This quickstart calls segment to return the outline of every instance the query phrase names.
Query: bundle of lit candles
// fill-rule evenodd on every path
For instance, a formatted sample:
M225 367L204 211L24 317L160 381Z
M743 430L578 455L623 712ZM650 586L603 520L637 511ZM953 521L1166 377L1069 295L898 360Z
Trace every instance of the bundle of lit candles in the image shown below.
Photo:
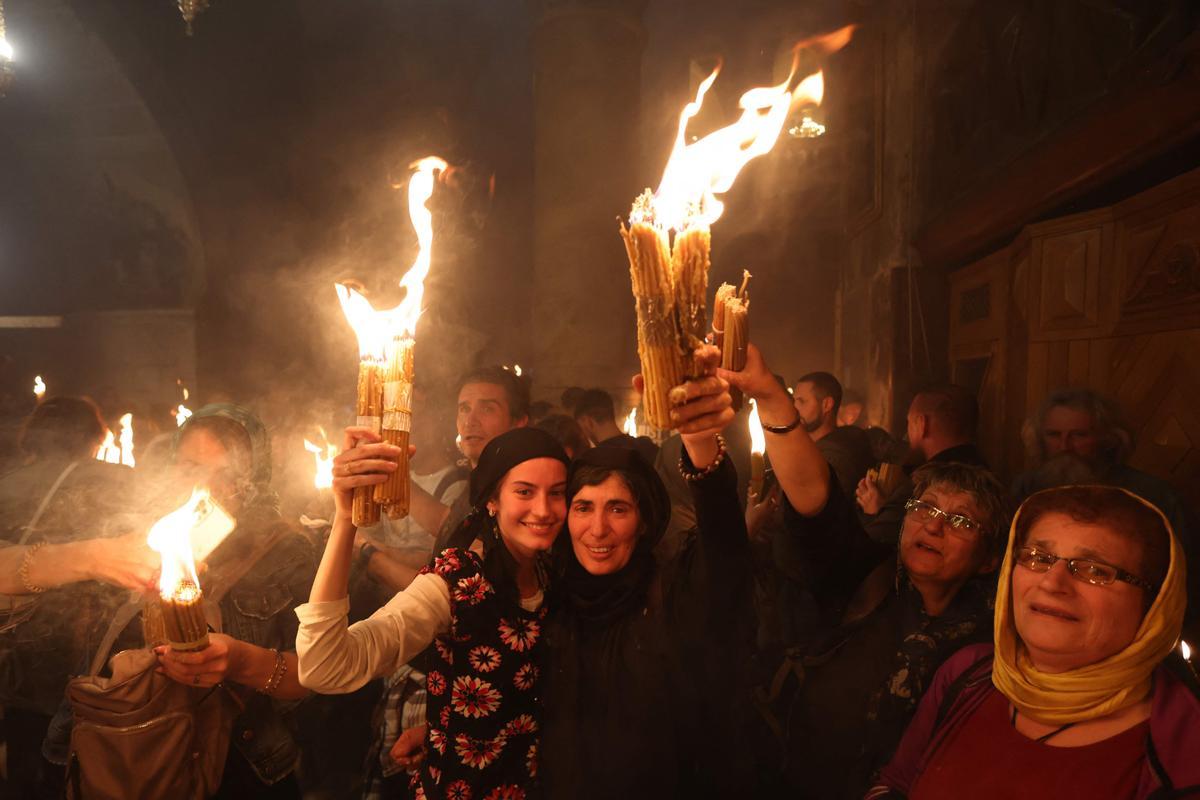
M697 372L690 358L693 351L707 337L706 296L711 244L710 226L722 215L724 205L716 196L728 192L740 171L750 160L771 151L792 111L820 105L824 91L823 74L819 71L795 82L801 48L811 48L828 54L850 41L852 26L796 46L790 73L779 85L750 89L738 101L743 113L738 120L701 138L687 136L688 123L700 112L705 96L719 74L719 66L700 85L693 101L687 104L680 115L674 147L657 190L644 192L632 206L628 225L619 225L628 256L635 305L646 417L650 424L661 429L670 428L670 407L682 398L669 396L672 389ZM734 370L744 367L748 304L745 279L740 291L722 288L713 307L714 328L729 354L723 356L723 365Z
M423 283L431 264L432 234L432 216L426 204L432 194L436 175L448 169L445 160L431 156L414 163L415 172L409 183L408 200L409 214L418 239L418 257L399 283L406 292L399 306L389 310L376 310L364 296L351 287L341 284L336 286L342 309L358 340L360 355L356 400L357 424L378 433L385 442L400 447L399 467L383 484L355 488L352 512L354 523L362 527L379 521L381 507L392 519L407 516L409 509L409 470L407 450L410 438L414 368L415 330L422 311Z
M185 651L199 650L208 646L208 627L203 608L203 594L195 564L195 556L206 557L235 527L236 523L212 498L207 490L194 489L190 499L182 506L158 520L150 530L147 539L147 545L161 555L158 601L147 606L144 626L148 643L167 642L174 650Z

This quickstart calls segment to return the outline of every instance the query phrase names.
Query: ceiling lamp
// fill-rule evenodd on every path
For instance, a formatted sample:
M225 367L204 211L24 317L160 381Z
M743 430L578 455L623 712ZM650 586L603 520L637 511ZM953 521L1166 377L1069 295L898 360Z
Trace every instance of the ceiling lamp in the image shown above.
M180 12L186 24L186 32L189 37L193 34L193 23L196 17L207 8L209 4L209 0L177 0L177 4Z

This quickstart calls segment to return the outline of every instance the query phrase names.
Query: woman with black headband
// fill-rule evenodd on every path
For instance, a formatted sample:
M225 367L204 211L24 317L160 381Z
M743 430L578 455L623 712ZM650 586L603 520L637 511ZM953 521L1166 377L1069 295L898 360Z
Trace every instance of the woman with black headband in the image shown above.
M347 588L355 531L351 518L353 488L382 482L400 451L364 428L349 428L345 450L335 463L336 517L308 604L296 608L301 623L297 643L301 685L328 694L352 692L375 678L391 673L434 643L427 681L427 756L417 778L418 797L524 797L535 781L540 723L538 699L547 555L565 521L567 458L554 437L537 429L518 428L496 437L484 448L470 481L471 512L457 541L482 541L483 557L472 549L447 548L405 589L369 618L349 626Z
M548 664L542 773L548 798L609 798L738 796L746 787L737 783L735 714L746 705L735 700L752 633L749 544L737 497L735 472L718 433L733 417L727 382L712 375L686 383L688 402L671 413L685 445L678 465L693 493L698 525L676 558L662 563L653 554L670 517L670 502L664 485L652 466L633 450L602 446L586 452L572 463L568 483L570 536L555 546L563 561L561 586L547 630ZM696 353L702 365L713 367L720 353L710 346Z

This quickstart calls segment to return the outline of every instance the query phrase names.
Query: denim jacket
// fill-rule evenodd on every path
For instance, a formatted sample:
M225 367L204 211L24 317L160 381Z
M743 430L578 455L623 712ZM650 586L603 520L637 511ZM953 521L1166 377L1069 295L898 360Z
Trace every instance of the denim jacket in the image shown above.
M289 531L239 580L220 602L223 632L235 638L258 646L294 652L298 620L293 609L308 599L316 569L316 555L309 541L297 532ZM235 721L231 740L264 783L273 784L291 772L298 764L300 752L295 736L295 724L291 713L299 702L275 700L257 692L244 692L245 708ZM248 555L262 536L270 535L271 526L258 527L257 536L246 536L240 527L218 551L214 572L219 573L220 565Z

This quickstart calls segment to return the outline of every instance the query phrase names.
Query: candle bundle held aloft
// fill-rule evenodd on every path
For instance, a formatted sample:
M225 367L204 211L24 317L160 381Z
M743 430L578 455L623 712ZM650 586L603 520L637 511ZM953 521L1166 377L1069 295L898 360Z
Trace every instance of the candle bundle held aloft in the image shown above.
M722 352L722 368L734 371L740 371L745 367L746 351L749 340L749 305L748 286L751 276L749 272L744 270L742 283L739 289L728 283L723 283L718 289L714 297L713 320L713 342ZM741 392L736 389L731 389L735 411L741 409L742 399Z
M687 377L696 377L691 354L707 335L706 296L711 244L710 227L722 214L724 205L716 196L728 192L742 168L752 159L771 151L793 109L821 104L824 80L820 71L796 81L801 49L830 53L845 45L852 35L853 26L799 43L794 49L791 72L779 85L750 89L740 99L741 116L734 122L700 138L687 136L687 125L698 113L720 70L716 69L699 85L695 98L685 106L680 116L674 146L657 190L648 190L635 201L627 225L620 226L629 258L638 329L638 347L643 377L647 420L657 428L670 428L670 389ZM714 314L744 315L745 303L739 308L714 310Z
M621 232L626 244L637 318L638 349L644 383L644 400L646 416L652 426L665 429L670 428L670 405L668 394L671 388L681 383L685 376L685 355L680 346L676 306L676 295L673 284L671 258L665 231L637 212L636 205L630 226L621 225ZM650 198L647 193L639 199L644 209Z
M360 361L356 400L358 423L379 434L384 442L401 447L397 470L389 474L385 483L354 489L353 522L360 527L379 522L381 507L392 519L407 516L410 504L408 447L411 430L416 325L422 313L423 285L431 264L432 216L426 204L431 196L436 175L448 169L445 160L431 156L414 163L415 172L409 181L408 200L409 215L418 238L418 256L399 283L406 292L400 304L391 310L375 310L365 297L355 290L340 284L336 286L344 314L355 332L359 343Z
M195 566L195 553L207 556L234 528L236 523L211 497L207 490L196 489L187 503L156 522L147 535L147 545L160 554L162 561L159 580L158 600L152 617L153 625L147 625L147 640L160 637L176 650L183 651L201 650L208 646L208 627L203 608L203 594ZM150 634L151 627L157 630L157 634Z

